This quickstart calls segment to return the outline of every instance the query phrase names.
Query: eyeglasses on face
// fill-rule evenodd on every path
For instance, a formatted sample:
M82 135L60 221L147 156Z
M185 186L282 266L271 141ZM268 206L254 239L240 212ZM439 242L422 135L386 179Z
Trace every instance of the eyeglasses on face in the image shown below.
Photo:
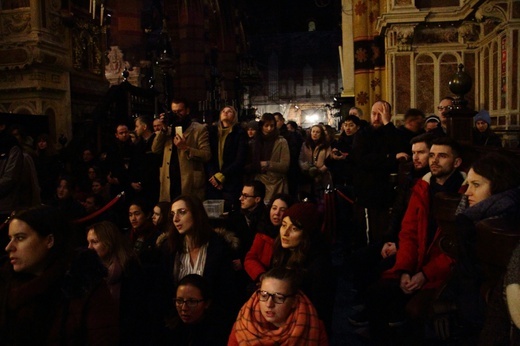
M453 106L439 106L436 108L440 111L447 110L452 110L453 108Z
M283 304L287 298L293 297L294 295L295 294L289 295L285 295L278 293L270 293L266 291L262 290L258 290L257 293L258 296L260 301L268 301L271 296L275 304Z
M171 218L173 219L177 214L180 217L182 217L186 215L189 211L187 208L180 208L175 211L172 210L170 213Z
M189 307L194 307L198 305L199 303L204 301L204 299L198 299L200 300L192 299L188 299L176 298L175 300L174 298L175 305L178 307L182 307L183 304L185 304Z
M254 198L257 196L245 194L241 194L239 198L245 198L243 199L250 198Z

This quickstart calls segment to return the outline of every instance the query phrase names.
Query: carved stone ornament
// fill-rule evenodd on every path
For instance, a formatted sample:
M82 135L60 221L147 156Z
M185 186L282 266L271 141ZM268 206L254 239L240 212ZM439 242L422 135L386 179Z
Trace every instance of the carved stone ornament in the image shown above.
M138 78L140 69L137 67L132 68L129 62L124 60L124 54L118 46L111 46L107 54L107 65L105 65L105 76L111 85L117 85L121 83L124 79L122 75L123 71L127 70L128 75L126 80L133 85L137 85Z
M473 42L477 41L479 37L479 32L480 26L477 24L473 22L463 22L458 29L458 33L460 38L461 38L464 43Z
M497 4L503 4L507 7L507 1L492 1L483 5L477 10L475 14L475 18L480 22L487 20L493 20L500 23L507 21L507 15L506 10L502 7Z
M0 33L2 37L0 41L6 40L11 36L24 34L29 34L31 30L31 16L29 11L19 11L8 13L4 13L6 12L0 14Z
M399 51L408 51L412 50L412 46L414 35L416 25L400 25L395 27L394 29L396 33L397 42L397 46Z
M86 21L77 20L76 26L72 31L72 47L73 67L78 70L89 71L95 74L100 75L102 72L101 59L102 61L101 44L101 33L98 27Z

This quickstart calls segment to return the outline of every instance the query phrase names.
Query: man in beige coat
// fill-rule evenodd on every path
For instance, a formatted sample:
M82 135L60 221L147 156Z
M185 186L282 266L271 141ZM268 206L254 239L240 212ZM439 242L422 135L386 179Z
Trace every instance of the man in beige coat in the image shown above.
M191 121L189 104L184 99L174 99L171 104L172 114L175 118L171 127L164 123L162 130L157 132L151 149L155 153L163 153L163 163L160 169L160 201L173 201L179 194L193 195L204 201L204 196L206 179L204 169L204 165L211 157L208 131L206 125Z

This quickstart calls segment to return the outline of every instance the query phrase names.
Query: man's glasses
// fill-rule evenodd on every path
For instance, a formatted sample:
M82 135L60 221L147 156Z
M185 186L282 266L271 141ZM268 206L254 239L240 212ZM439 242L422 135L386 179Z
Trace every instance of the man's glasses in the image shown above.
M285 295L278 293L270 293L266 291L262 290L258 290L257 293L258 297L260 301L268 301L271 296L272 298L274 303L277 304L283 304L287 298L293 297L294 295L295 294L289 295Z
M453 106L439 106L436 108L440 111L447 110L452 110L453 108Z
M177 214L180 217L182 217L186 215L189 211L187 208L179 208L181 209L177 209L177 211L172 211L171 210L170 215L173 220Z
M194 307L198 305L199 303L204 301L204 299L197 300L193 299L188 299L176 298L175 300L174 298L175 305L178 307L182 307L183 304L185 304L189 307Z
M253 198L257 197L253 195L241 194L239 198L245 198L243 199L249 198Z

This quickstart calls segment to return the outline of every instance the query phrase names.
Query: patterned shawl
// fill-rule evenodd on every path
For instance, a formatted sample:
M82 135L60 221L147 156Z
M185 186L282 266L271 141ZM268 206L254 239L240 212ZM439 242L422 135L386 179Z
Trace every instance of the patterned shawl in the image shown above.
M296 296L297 301L296 308L289 316L285 325L278 328L265 320L260 311L258 295L255 293L242 308L239 313L236 322L234 326L236 338L239 345L313 345L328 344L323 323L319 319L316 311L309 299L300 291Z

